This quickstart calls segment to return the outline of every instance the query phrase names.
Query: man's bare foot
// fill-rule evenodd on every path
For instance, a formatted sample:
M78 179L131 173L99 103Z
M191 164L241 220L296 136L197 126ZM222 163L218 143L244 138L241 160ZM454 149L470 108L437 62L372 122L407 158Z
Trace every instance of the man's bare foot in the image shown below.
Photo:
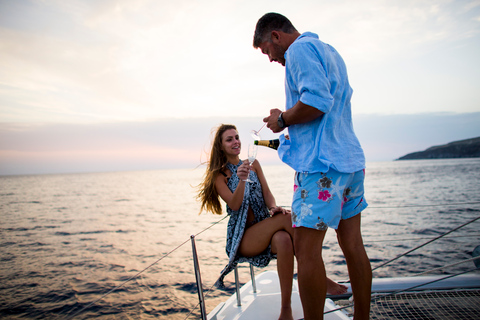
M281 312L279 317L278 320L293 320L293 315L291 306L287 307L283 307L281 308Z
M329 278L327 276L327 293L331 295L338 295L346 293L348 289L348 287L344 285L337 283Z

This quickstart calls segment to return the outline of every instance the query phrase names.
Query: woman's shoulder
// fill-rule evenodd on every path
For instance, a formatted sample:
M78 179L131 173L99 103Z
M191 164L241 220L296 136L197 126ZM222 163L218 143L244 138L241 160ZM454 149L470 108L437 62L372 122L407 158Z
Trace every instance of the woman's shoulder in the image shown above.
M229 177L228 176L222 168L219 172L221 172L219 173L225 177Z
M228 180L231 176L232 175L230 170L227 168L223 168L219 170L219 174L217 174L216 181L224 181L226 184L228 181Z
M256 169L260 169L262 168L260 162L256 159L252 164L252 166Z

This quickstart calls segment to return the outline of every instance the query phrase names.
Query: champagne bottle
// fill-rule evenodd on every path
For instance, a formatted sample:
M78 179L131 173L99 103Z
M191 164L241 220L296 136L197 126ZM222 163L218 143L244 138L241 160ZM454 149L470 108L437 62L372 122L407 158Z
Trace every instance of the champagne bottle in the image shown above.
M265 146L271 148L275 150L277 150L280 143L279 139L276 139L272 140L254 140L254 144L256 145Z

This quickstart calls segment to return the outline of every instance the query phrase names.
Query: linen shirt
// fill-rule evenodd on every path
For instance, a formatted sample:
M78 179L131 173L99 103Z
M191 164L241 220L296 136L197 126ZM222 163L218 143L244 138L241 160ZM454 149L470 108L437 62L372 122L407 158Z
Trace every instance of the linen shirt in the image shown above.
M312 121L302 124L296 124L289 127L288 132L290 139L286 140L284 135L279 136L281 143L278 149L279 158L298 172L327 172L329 168L345 173L352 173L365 168L365 159L363 150L354 132L352 121L350 101L353 91L349 84L346 66L341 56L333 47L319 40L316 34L308 32L298 37L290 46L285 54L285 71L286 110L292 108L298 101L322 111L324 115Z

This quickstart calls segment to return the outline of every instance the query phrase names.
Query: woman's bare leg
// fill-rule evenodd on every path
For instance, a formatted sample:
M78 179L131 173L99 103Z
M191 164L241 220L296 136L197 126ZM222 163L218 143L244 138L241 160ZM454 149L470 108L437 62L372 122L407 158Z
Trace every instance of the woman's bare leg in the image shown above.
M331 295L340 295L345 293L348 291L348 287L344 285L338 283L334 281L327 277L326 279L327 287L327 293Z
M246 230L239 248L240 252L243 256L254 256L261 253L271 244L272 252L277 255L277 270L279 278L281 293L281 307L279 319L284 320L293 320L291 304L291 299L294 268L294 253L292 236L293 232L291 225L291 214L278 214L270 218L262 221L254 225Z
M291 310L291 295L294 267L293 256L294 258L293 237L294 232L291 223L291 214L278 214L270 218L266 219L254 225L246 230L239 248L241 255L246 256L254 256L259 254L265 250L271 243L272 251L277 254L277 266L282 293L282 307L289 305ZM326 279L327 289L330 294L340 294L346 292L346 287L335 282L328 278ZM282 252L281 248L292 246L291 257L288 249ZM278 245L282 242L286 242L286 244ZM285 288L281 287L283 282Z
M293 240L293 229L291 225L291 214L278 214L272 217L255 224L245 231L239 250L241 255L246 256L254 256L259 254L262 252L271 244L273 236L277 231L286 231L291 237Z
M279 278L281 293L281 311L279 319L293 319L291 304L291 300L294 266L294 254L292 238L290 236L286 231L278 231L273 235L272 242L272 252L277 255L277 270Z

